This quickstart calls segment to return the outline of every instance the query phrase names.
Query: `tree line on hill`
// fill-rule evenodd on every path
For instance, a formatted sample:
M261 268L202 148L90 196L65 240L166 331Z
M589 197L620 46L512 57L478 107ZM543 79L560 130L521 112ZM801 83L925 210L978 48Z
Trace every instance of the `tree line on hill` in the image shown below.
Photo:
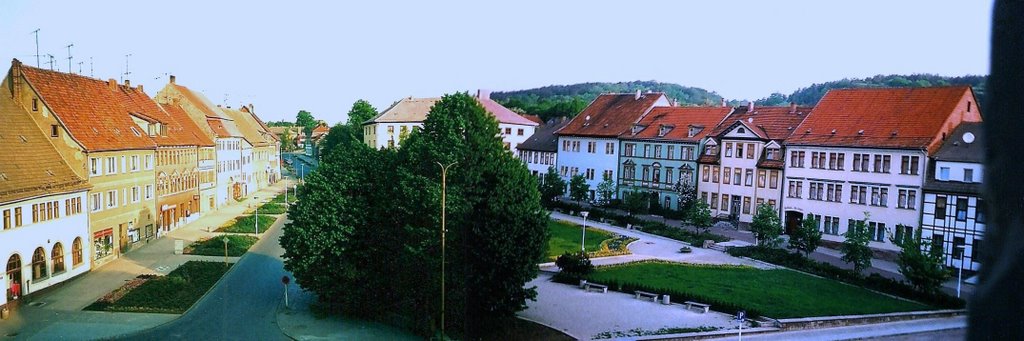
M772 106L788 105L791 101L801 105L815 105L830 89L859 88L897 87L928 87L935 86L968 85L972 87L979 102L983 100L987 76L972 75L953 77L942 76L931 74L915 74L911 75L878 75L866 78L847 78L840 80L813 84L807 87L799 89L788 95L775 93L754 102L758 105Z

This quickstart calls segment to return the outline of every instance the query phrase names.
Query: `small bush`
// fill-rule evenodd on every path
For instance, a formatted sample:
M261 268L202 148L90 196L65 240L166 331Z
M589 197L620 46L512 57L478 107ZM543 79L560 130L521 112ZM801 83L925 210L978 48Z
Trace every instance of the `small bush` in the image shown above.
M263 205L259 207L258 211L260 214L277 215L287 213L288 208L282 204L270 202Z
M580 278L589 274L593 271L594 267L587 254L581 252L575 253L566 252L557 258L555 263L560 269L561 274L573 278Z

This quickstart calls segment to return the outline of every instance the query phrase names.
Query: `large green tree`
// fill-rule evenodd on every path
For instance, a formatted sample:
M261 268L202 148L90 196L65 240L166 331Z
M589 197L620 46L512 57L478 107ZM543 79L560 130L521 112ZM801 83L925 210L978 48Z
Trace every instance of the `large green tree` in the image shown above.
M704 201L696 200L691 204L686 212L686 216L690 223L700 232L708 233L712 224L712 220L710 208Z
M551 166L543 177L543 179L540 185L540 190L542 202L546 205L550 205L555 200L559 197L565 194L566 183L565 182L558 173L554 166Z
M346 125L353 128L353 132L358 139L362 140L364 134L362 128L363 123L372 119L378 115L377 109L373 107L370 103L361 99L353 103L352 107L347 114L348 118Z
M576 174L571 177L569 183L569 196L570 200L576 201L578 204L588 199L589 195L589 186L586 182L585 177L581 174Z
M302 127L307 134L316 126L317 122L311 113L305 110L300 110L297 114L295 122L296 126Z
M637 191L627 191L629 192L624 192L623 205L629 215L646 213L649 205L648 194L649 193Z
M950 275L949 271L943 266L943 257L940 252L932 252L923 248L927 247L921 243L921 229L917 229L913 236L906 236L898 241L894 238L890 238L890 241L901 246L901 251L897 263L901 274L916 288L921 291L933 293L938 291L942 284Z
M802 253L807 257L811 253L815 251L819 245L822 237L822 233L819 229L819 220L812 215L808 214L802 221L800 226L795 229L790 236L788 246L791 249L795 249Z
M611 201L615 190L615 184L609 175L604 175L602 182L599 183L597 187L598 198L599 202L603 203L607 203Z
M783 231L778 213L774 207L766 203L757 206L755 214L750 225L750 230L754 235L759 246L763 246L774 247L778 246L778 240Z
M842 260L853 265L855 272L859 274L865 269L871 266L872 254L869 244L871 236L867 228L867 221L869 216L866 212L864 219L854 221L853 226L850 226L844 235L845 239L840 247L840 251L842 254Z

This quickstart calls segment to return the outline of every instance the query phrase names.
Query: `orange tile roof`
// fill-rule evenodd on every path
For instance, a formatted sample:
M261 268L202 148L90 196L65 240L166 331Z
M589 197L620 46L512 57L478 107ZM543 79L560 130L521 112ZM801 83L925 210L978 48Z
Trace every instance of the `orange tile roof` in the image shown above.
M27 111L13 101L9 92L4 91L0 98L0 145L4 146L0 150L0 172L0 203L5 203L49 195L87 190L91 187L86 180L76 175L44 133L40 130Z
M965 101L975 101L970 86L947 86L949 87L907 88L835 89L828 92L786 143L792 145L838 146L912 149L938 149L940 135L955 128L959 122L981 122L981 116L975 103L973 113L966 110Z
M128 114L140 111L145 106L125 101L127 97L135 97L132 93L139 90L132 88L82 76L45 70L24 65L15 60L13 68L19 68L27 82L39 95L41 102L53 112L63 126L67 128L71 136L88 151L100 151L138 149L155 149L156 145L146 134L135 134L131 128L139 129ZM151 116L143 112L143 116Z
M260 125L254 120L252 115L246 112L241 111L229 108L220 108L220 111L232 119L235 125L242 134L242 135L253 147L262 147L272 145L275 140L269 137L274 134L265 134L262 130Z
M644 126L642 130L635 134L630 130L621 134L619 138L628 139L654 139L693 142L697 142L715 129L729 113L733 111L733 107L656 107L637 124ZM691 137L689 131L691 126L702 128L698 133ZM662 136L658 134L662 126L672 128Z
M639 99L635 99L635 94L603 94L599 96L564 127L556 133L560 135L602 137L617 137L627 130L655 105L658 100L666 97L662 92L641 94Z
M192 90L184 86L173 83L168 84L176 89L181 93L184 99L190 102L196 107L203 112L206 117L222 117L213 103L208 100L205 96L200 93L193 92Z
M180 141L189 142L185 145L194 145L202 147L208 147L215 146L214 141L201 130L189 116L180 106L168 104L159 105L167 115L165 123L168 127L168 136L172 135ZM161 142L162 138L155 138L160 145L166 145L166 142Z
M214 132L218 137L232 137L232 135L225 126L224 121L220 119L214 118L208 118L207 122L209 126Z
M749 107L744 106L738 108L726 118L722 122L711 134L711 136L718 136L728 131L737 124L743 124L750 128L751 132L766 140L783 140L788 138L808 115L813 107L799 107L793 108L789 106L779 107L759 107L755 106L753 111L749 111Z

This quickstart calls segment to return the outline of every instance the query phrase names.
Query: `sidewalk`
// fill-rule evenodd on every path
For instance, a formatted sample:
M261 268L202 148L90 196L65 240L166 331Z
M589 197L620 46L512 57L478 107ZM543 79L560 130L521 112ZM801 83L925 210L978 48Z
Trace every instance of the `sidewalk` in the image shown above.
M179 316L172 314L153 314L90 312L82 309L136 276L149 273L166 274L186 262L192 260L205 260L222 261L224 257L210 256L174 255L174 241L181 239L187 245L193 241L218 235L214 232L207 232L207 227L214 229L242 214L252 205L258 204L252 197L259 196L261 203L284 191L284 186L291 181L286 180L246 196L247 200L209 213L192 222L163 235L158 239L142 244L121 257L46 291L27 297L17 309L12 310L10 318L0 322L0 335L17 334L19 339L48 339L55 335L65 339L92 339L112 336L149 328L172 320Z
M943 331L951 333L956 330L965 329L967 325L965 316L949 318L915 320L896 322L862 325L832 328L814 329L785 332L757 334L755 335L744 335L743 340L848 340L874 338L923 333L936 332L941 335ZM738 335L729 337L713 339L715 340L738 340Z

